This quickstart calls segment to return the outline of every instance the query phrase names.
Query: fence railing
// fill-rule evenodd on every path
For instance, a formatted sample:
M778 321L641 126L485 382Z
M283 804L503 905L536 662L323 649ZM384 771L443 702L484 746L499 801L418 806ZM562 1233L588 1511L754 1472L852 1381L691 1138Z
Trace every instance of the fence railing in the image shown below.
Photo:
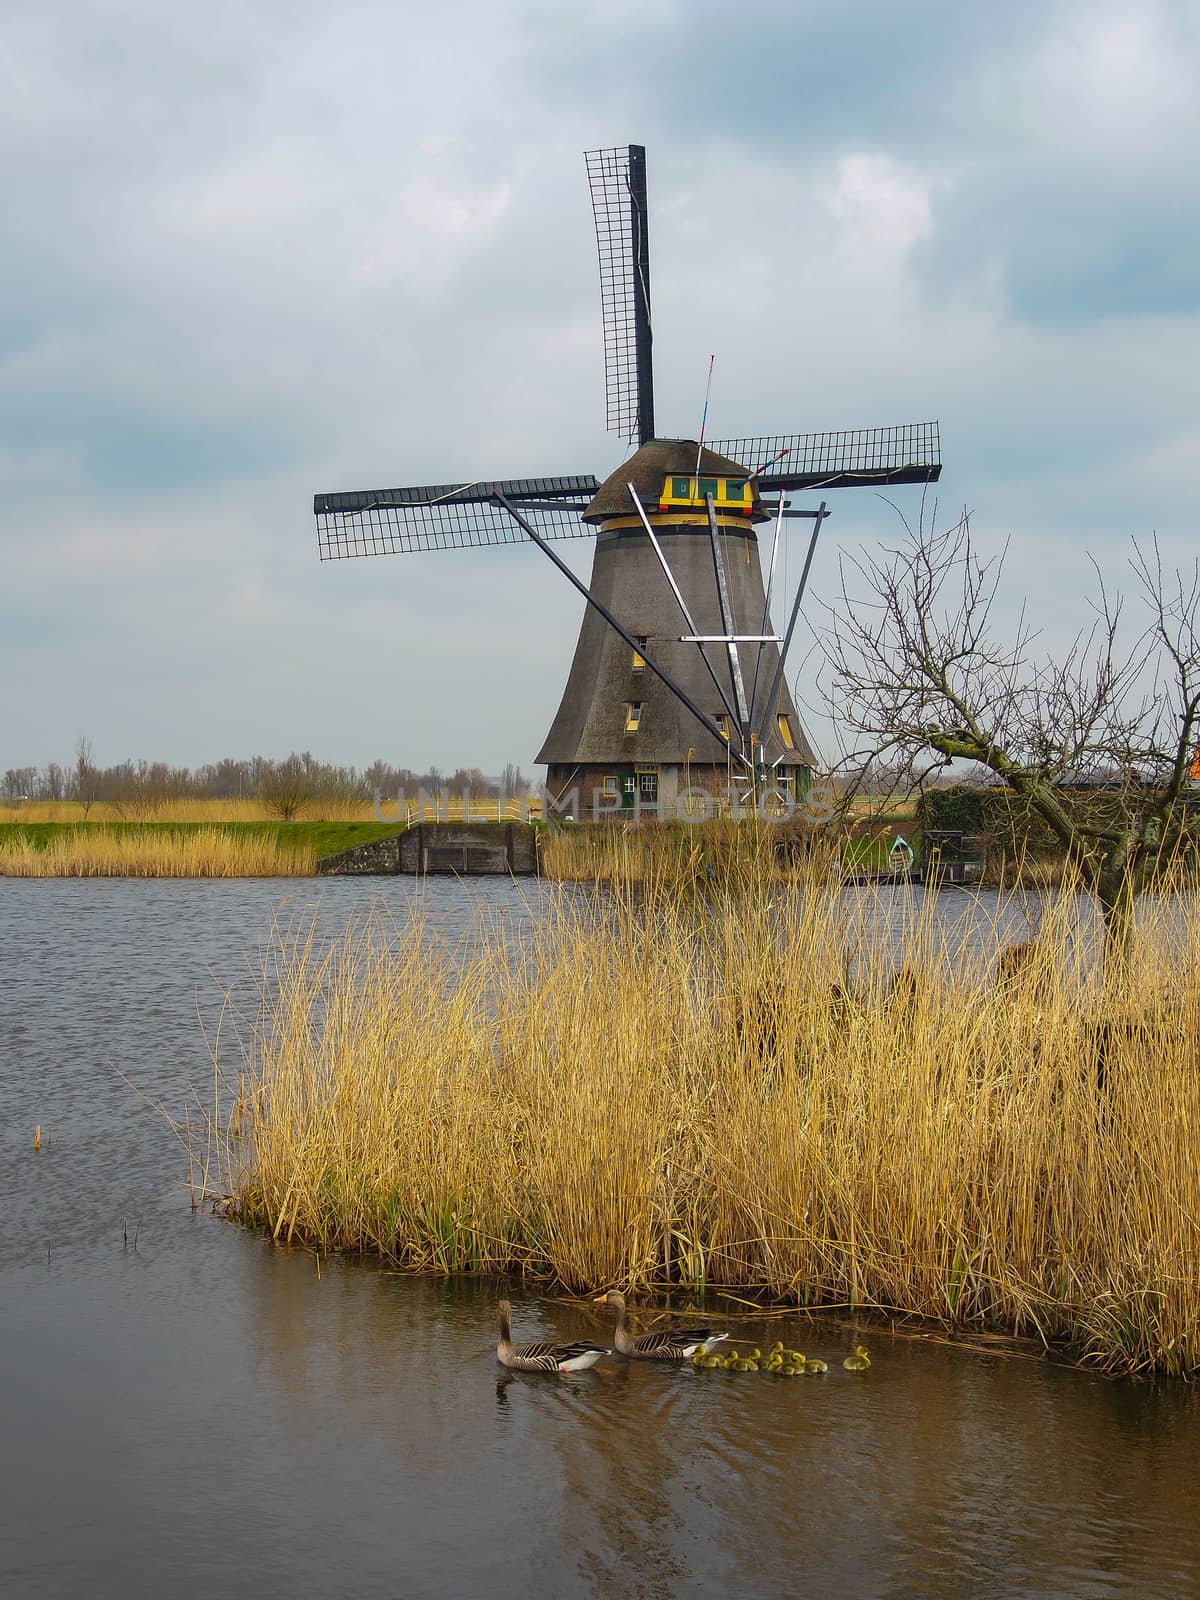
M542 796L534 794L504 798L451 796L404 802L394 818L406 827L435 822L468 823L525 822L541 820L542 814ZM391 816L384 816L382 820L392 820Z

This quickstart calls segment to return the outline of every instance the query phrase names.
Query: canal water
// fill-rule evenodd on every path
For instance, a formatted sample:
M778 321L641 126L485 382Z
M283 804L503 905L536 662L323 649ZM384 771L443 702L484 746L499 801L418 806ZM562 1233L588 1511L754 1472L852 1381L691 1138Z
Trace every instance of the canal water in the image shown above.
M457 933L481 904L524 916L528 884L375 882L0 881L0 1597L32 1597L363 1597L788 1597L848 1593L865 1597L1186 1597L1200 1594L1200 1405L1188 1387L1113 1382L1004 1351L978 1351L866 1326L874 1363L866 1375L840 1368L856 1331L799 1318L738 1325L738 1334L765 1346L778 1337L830 1362L828 1376L794 1380L611 1363L569 1379L502 1374L494 1359L495 1284L408 1279L361 1263L320 1263L189 1208L184 1155L155 1103L178 1115L207 1070L201 1019L215 1019L222 987L247 994L274 911L317 905L331 931L378 897L400 918L418 896L429 921ZM602 1329L591 1310L514 1288L518 1338L572 1338ZM994 907L947 895L947 917L990 920Z

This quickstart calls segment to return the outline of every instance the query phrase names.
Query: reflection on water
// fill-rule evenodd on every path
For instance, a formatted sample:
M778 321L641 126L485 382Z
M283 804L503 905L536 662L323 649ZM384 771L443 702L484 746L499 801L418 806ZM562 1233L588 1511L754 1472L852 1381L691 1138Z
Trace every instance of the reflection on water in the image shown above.
M0 1276L4 1448L0 1453L0 1594L16 1596L577 1596L794 1596L850 1590L861 1596L1186 1596L1200 1592L1198 1407L1190 1389L1114 1384L1028 1359L986 1355L866 1328L875 1366L860 1376L839 1368L855 1330L793 1319L736 1324L739 1337L764 1346L779 1336L831 1361L827 1377L796 1380L612 1362L567 1379L505 1373L494 1363L496 1285L407 1279L358 1262L321 1263L188 1209L178 1144L114 1068L175 1110L205 1067L196 1006L213 1016L216 977L249 985L255 949L285 888L275 884L67 882L0 882L0 1159L5 1201ZM597 1309L532 1297L513 1284L518 1338L569 1338L608 1329ZM422 901L433 922L458 933L480 902L522 911L512 884L429 884ZM401 879L381 886L332 881L318 892L331 927L380 891L400 916L417 890ZM946 915L976 916L970 897L952 897ZM40 1121L48 1140L35 1157L31 1129Z

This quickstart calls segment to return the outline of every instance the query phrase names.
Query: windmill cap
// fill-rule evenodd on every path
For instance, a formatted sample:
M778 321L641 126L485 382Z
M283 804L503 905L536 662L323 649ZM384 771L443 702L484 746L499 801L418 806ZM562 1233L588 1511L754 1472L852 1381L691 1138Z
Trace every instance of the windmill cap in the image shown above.
M676 475L690 477L697 475L697 440L654 439L645 444L605 480L583 514L584 522L598 523L610 518L636 516L636 508L627 485L633 484L646 511L657 511L665 477ZM700 454L699 476L747 478L753 469L705 448ZM750 520L765 521L767 514L762 509L755 484L752 488L753 511Z

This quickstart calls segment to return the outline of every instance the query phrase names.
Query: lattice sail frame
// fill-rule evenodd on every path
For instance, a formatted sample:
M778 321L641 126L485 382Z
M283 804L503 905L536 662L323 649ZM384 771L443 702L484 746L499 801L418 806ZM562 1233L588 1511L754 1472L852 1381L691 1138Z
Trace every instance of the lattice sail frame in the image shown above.
M649 274L643 166L641 186L632 183L633 152L636 148L644 160L642 147L623 147L584 152L595 223L601 285L608 431L618 433L629 442L648 435L644 410L653 403L646 391L650 385L647 371L639 365L639 289L644 307L645 338L649 337Z
M315 495L320 560L528 543L524 533L492 495L498 490L533 520L546 540L591 537L595 531L580 521L580 515L600 485L593 475L495 481Z
M524 543L526 537L493 497L498 490L529 516L546 539L585 538L595 531L579 519L600 485L592 475L407 487L314 496L321 560ZM711 449L758 473L757 482L761 492L936 482L941 470L939 425L934 421L863 430L746 437L712 443Z
M750 437L714 442L708 447L753 470L763 468L756 478L760 489L811 489L935 482L941 471L939 423L926 422L871 429Z

